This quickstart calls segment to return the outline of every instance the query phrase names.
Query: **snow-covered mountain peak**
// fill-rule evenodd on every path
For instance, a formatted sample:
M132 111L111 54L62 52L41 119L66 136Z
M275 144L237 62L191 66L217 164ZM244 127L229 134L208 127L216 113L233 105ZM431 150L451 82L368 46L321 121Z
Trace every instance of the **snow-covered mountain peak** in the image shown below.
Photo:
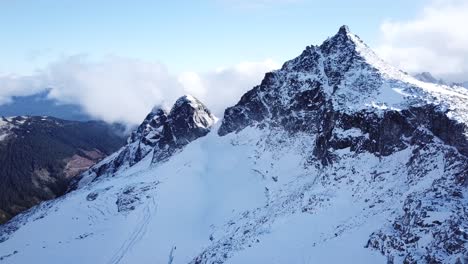
M136 130L132 132L131 136L127 139L127 145L121 148L120 150L94 166L91 170L84 174L82 179L79 184L73 187L85 185L97 178L103 175L113 175L135 165L146 157L152 154L152 163L158 163L166 160L189 143L209 133L216 120L207 107L200 101L194 97L189 95L185 95L177 99L168 113L163 107L154 107Z
M182 96L177 99L174 105L174 107L180 107L178 106L185 104L189 104L193 106L191 107L196 107L201 104L202 104L198 99L193 96L189 94L187 94Z
M243 95L235 106L227 108L217 133L209 133L217 120L200 101L190 96L179 98L168 113L162 111L155 125L151 125L156 116L152 115L142 125L148 140L136 140L83 175L79 188L62 199L38 207L2 228L0 255L5 255L8 263L29 263L33 257L46 262L52 253L60 261L119 263L345 263L351 259L357 263L463 263L468 253L468 204L468 152L466 91L421 82L388 65L355 35L344 27L334 36L317 46L309 46L297 57L285 63L281 69L266 74L261 83ZM50 233L47 228L61 222L58 232Z
M215 122L216 118L206 106L200 101L196 98L190 95L185 95L177 99L169 114L174 122L183 121L179 119L183 119L188 126L194 126L198 127L202 129L207 129L211 127ZM181 123L178 125L183 126L183 124Z
M341 57L347 56L350 61L356 60L365 62L375 69L379 71L383 74L390 74L394 77L400 77L405 74L405 73L387 63L378 56L359 36L350 31L348 26L344 25L339 29L338 33L324 41L320 46L320 48L324 54L332 57L336 56Z
M159 114L161 112L167 113L169 111L166 108L158 104L158 105L153 106L153 108L152 108L150 113Z
M335 111L350 114L367 111L382 115L389 111L400 111L423 105L432 105L437 107L442 111L449 111L449 117L460 122L468 122L468 93L466 89L431 84L422 82L388 64L380 58L356 35L350 32L347 27L341 27L337 34L326 40L319 46L309 46L297 57L285 63L281 69L266 74L261 84L245 94L236 106L226 109L224 119L219 132L220 136L241 129L252 124L268 119L282 118L292 111L292 105L298 104L294 109L303 109L310 105L316 107L316 101L329 105Z
M350 32L350 30L348 26L346 25L342 25L339 29L338 33L345 34L349 34Z
M340 27L338 31L334 36L330 37L326 40L324 42L321 46L331 46L329 45L339 46L343 47L347 45L350 46L354 46L360 43L355 43L357 42L361 42L358 37L352 33L348 26L344 25Z

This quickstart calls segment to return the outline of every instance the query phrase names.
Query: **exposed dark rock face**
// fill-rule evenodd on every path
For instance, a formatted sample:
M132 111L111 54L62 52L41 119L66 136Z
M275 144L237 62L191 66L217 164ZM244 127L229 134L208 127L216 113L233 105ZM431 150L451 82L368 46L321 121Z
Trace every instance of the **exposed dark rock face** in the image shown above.
M154 108L151 113L150 112L142 123L137 129L137 130L132 133L127 143L131 143L139 141L146 145L150 145L150 146L154 145L154 139L158 137L152 135L154 131L161 127L167 120L167 115L166 111L160 108Z
M436 107L428 105L423 107L411 107L410 109L401 111L386 111L382 116L369 112L359 112L352 115L334 112L332 111L326 113L333 113L333 120L324 116L322 132L318 134L315 151L316 156L326 164L330 159L326 153L328 149L342 149L350 147L352 151L356 151L360 152L365 151L378 155L386 156L406 148L410 146L427 144L436 140L441 140L446 144L455 147L462 155L468 156L467 148L468 144L465 134L466 126L448 118L443 112L437 110ZM334 137L333 131L334 127L345 131L358 128L367 137L349 138Z
M147 116L140 126L132 133L128 140L126 145L113 157L98 164L85 174L83 178L90 178L94 179L104 174L112 174L125 167L130 167L140 161L152 152L152 163L157 163L165 160L189 143L198 138L206 135L210 130L215 121L215 117L211 113L199 100L189 95L178 98L169 113L160 108L155 108ZM77 187L76 183L73 188Z
M177 145L184 145L196 139L205 135L209 132L209 128L213 123L214 118L209 110L196 98L189 96L183 96L177 100L171 111L169 116L170 118L169 122Z
M311 159L327 166L332 165L339 158L334 151L348 148L356 154L367 152L377 156L387 156L410 147L414 150L407 164L408 170L407 181L409 185L425 180L431 172L437 169L431 162L438 153L444 157L446 169L442 173L449 175L431 183L431 188L418 193L411 194L405 201L401 216L395 219L392 226L372 234L367 247L376 249L388 257L389 263L403 258L405 263L440 263L449 256L465 256L465 258L456 257L452 262L463 263L468 261L468 225L466 200L468 179L468 155L467 124L449 117L446 108L409 96L401 109L355 107L360 102L374 102L385 86L396 84L407 91L414 92L415 86L388 77L367 61L362 52L358 52L358 38L350 37L347 27L342 27L337 34L319 46L308 47L299 57L285 63L281 69L267 74L260 85L247 92L235 106L226 109L223 121L218 133L220 137L252 125L260 129L278 127L293 136L297 133L309 133L315 136L314 148L310 150ZM418 241L424 235L429 242L424 249L418 248ZM446 213L449 217L429 221L431 214ZM444 206L450 206L449 212Z
M167 122L163 128L164 139L158 142L157 149L155 149L153 156L153 163L165 160L169 157L176 151L180 149L197 138L205 136L210 130L211 126L214 124L215 118L207 108L197 99L191 96L186 95L178 99L169 113Z
M145 157L155 146L164 135L162 132L164 126L167 121L167 115L166 111L160 108L155 108L147 116L140 126L132 133L128 140L127 145L118 155L114 162L114 168L116 169L126 163L131 167Z
M427 104L415 107L411 106L401 111L389 109L380 112L372 110L349 111L351 100L357 91L361 97L368 97L377 92L385 82L390 82L371 65L356 50L356 41L351 38L347 27L343 26L335 36L327 40L320 46L310 46L298 57L285 63L280 70L266 74L262 83L245 94L235 106L226 109L224 118L218 134L222 136L232 132L239 131L248 126L263 127L267 126L280 127L291 133L306 132L317 134L316 147L312 152L325 165L332 159L327 154L327 148L356 148L356 140L333 139L333 131L336 127L344 130L359 128L368 138L360 140L361 150L381 155L388 155L407 146L406 138L412 138L412 145L418 140L412 137L421 128L428 129L434 136L438 137L447 144L456 147L462 154L467 155L466 124L459 123L447 117L446 113L437 106ZM346 79L350 76L356 77L355 72L359 72L356 79L362 81L351 83Z
M195 263L242 263L253 258L265 263L278 261L301 262L304 255L331 263L341 263L360 254L358 262L376 262L379 256L363 253L366 249L381 253L380 260L390 263L468 263L468 130L468 91L462 88L441 86L421 82L381 61L362 41L345 27L321 45L308 47L299 57L285 63L281 69L265 75L264 80L241 98L238 104L227 109L217 136L211 135L192 148L186 145L208 134L215 119L202 103L190 96L180 97L169 112L155 108L128 140L128 144L84 174L76 191L62 198L44 203L0 227L0 241L8 258L20 257L10 255L20 243L28 243L28 237L11 235L30 222L45 218L25 230L41 234L38 229L51 218L82 227L79 238L84 239L91 234L87 229L102 232L103 237L113 238L123 224L129 235L115 244L117 254L107 254L112 261L134 261L135 252L146 254L147 247L133 247L135 239L141 239L139 244L155 243L168 250L158 255L158 259L172 259L177 244L179 257ZM70 222L70 209L83 204L87 204L79 215ZM66 231L48 241L48 246L71 235ZM172 196L185 192L187 200ZM278 252L273 251L283 246L289 250ZM196 235L190 232L194 226L200 232ZM38 254L38 250L31 250L27 256ZM42 234L35 243L44 243ZM145 233L150 223L152 232ZM184 216L181 222L173 217ZM67 253L74 255L72 247ZM154 166L166 162L165 166Z
M226 109L223 122L218 132L221 136L267 120L273 125L282 124L292 132L302 130L313 132L319 131L322 117L325 113L336 111L333 106L352 102L353 98L336 92L340 89L363 93L362 97L369 96L379 89L383 81L374 68L366 62L363 57L358 55L355 42L349 37L347 27L341 27L337 35L325 41L321 46L308 46L299 57L285 63L281 69L267 74L260 85L247 92L235 106ZM360 70L356 83L344 83L348 73L353 75L356 69Z
M467 177L468 161L467 157L460 157L454 148L440 147L436 150L444 155L444 175L450 175L434 180L429 188L409 195L404 202L402 214L385 227L371 235L366 247L377 250L388 257L388 263L400 263L396 259L403 260L403 263L465 263L468 259L468 215L466 211L466 199L468 192L465 184ZM428 145L417 149L408 164L410 171L409 184L416 184L424 180L432 171L440 169L431 157L435 155Z
M0 142L0 224L19 213L45 200L56 198L66 192L68 184L73 178L122 146L125 140L119 133L113 133L113 127L102 122L91 121L87 122L67 121L50 117L16 117L8 118L0 117L0 134L6 135Z

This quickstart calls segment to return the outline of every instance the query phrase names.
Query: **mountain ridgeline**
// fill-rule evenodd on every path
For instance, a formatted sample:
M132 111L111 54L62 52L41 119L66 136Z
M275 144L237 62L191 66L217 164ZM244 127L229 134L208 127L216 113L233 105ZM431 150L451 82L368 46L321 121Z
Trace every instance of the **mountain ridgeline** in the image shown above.
M0 222L4 222L19 213L45 200L53 199L65 193L71 180L82 172L119 148L124 143L123 134L118 133L119 128L100 122L91 121L85 122L67 121L51 117L38 117L18 116L8 118L0 117Z
M94 118L86 113L81 106L74 104L60 102L59 100L52 98L50 89L47 89L34 94L25 96L13 96L10 102L2 104L0 104L0 116L49 116L65 120L82 121L90 121Z
M166 160L176 152L192 141L207 134L210 130L215 121L215 117L211 113L204 104L194 97L189 95L185 95L177 100L169 112L159 107L155 107L147 116L139 127L133 132L127 141L127 145L101 163L98 164L82 176L81 184L85 184L104 174L110 174L118 172L120 169L133 166L152 152L152 163L157 163Z
M0 257L8 263L48 262L52 254L55 260L69 263L92 262L125 263L347 263L351 259L356 263L468 263L468 103L468 89L423 82L385 63L357 36L345 26L319 46L309 46L297 57L285 63L282 68L266 74L261 83L243 95L237 104L226 109L220 123L200 101L190 96L180 97L169 112L156 106L130 137L126 145L82 174L73 185L74 190L63 197L37 206L0 227ZM52 234L46 231L55 223L61 223Z
M468 142L466 136L466 125L448 117L446 107L442 104L437 105L428 103L424 97L428 91L419 91L420 94L412 93L418 88L413 84L405 84L400 80L387 80L375 65L369 64L369 60L360 54L359 50L369 49L359 38L351 34L347 27L341 27L337 35L317 47L313 46L309 47L298 57L284 64L280 70L267 74L261 84L245 94L237 105L227 109L218 134L222 136L235 131L239 131L248 126L268 126L282 129L292 133L303 132L317 134L313 156L325 165L333 161L333 154L328 150L350 148L370 152L376 155L389 155L410 145L428 143L419 141L431 141L436 137L448 145L455 147L461 154L468 155ZM388 89L393 87L415 94L410 105L402 101L398 102L399 98L378 98L384 93L383 88ZM353 128L361 130L366 137L359 140L342 139L332 136L335 130L348 130ZM384 109L369 109L364 101L369 101L369 104L380 104L379 99ZM422 136L420 127L427 129L430 135ZM393 107L384 101L397 101ZM313 78L307 77L312 74ZM386 87L387 82L390 87Z

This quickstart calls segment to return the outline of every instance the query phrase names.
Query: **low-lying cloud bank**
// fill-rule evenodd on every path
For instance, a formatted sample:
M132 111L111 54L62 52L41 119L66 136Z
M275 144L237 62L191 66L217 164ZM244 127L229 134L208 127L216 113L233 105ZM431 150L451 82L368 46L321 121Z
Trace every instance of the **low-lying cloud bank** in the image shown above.
M278 63L268 59L260 62L243 62L236 65L207 72L185 72L178 74L171 73L164 64L119 57L107 57L99 61L91 60L85 56L73 56L57 61L29 76L0 76L0 104L8 103L12 96L31 95L50 88L50 97L62 103L76 104L93 117L109 122L120 122L137 125L154 105L170 106L177 97L189 93L201 99L217 116L221 117L225 108L236 103L241 95L259 83L266 72L281 67ZM429 71L439 78L457 82L468 80L468 35L465 28L468 23L468 0L434 0L429 2L416 17L403 21L386 21L381 26L379 45L375 49L385 59L396 66L412 73ZM270 4L270 0L256 2ZM282 0L278 3L288 2L291 0Z
M468 35L466 29L466 25L468 25L468 0L434 0L429 2L419 14L414 18L403 21L387 21L381 25L381 37L377 52L385 59L395 65L407 71L412 73L428 71L439 77L452 81L464 81L468 80Z
M178 96L189 93L201 99L216 115L221 116L226 107L236 103L240 96L261 81L265 73L279 67L272 59L259 62L243 62L233 66L202 73L192 72L185 72L178 75L171 74L164 64L119 57L107 57L99 61L93 61L85 56L72 56L57 61L29 76L0 76L0 104L8 103L12 96L31 95L46 89L50 89L49 97L63 103L80 105L85 112L96 118L109 122L122 122L131 125L139 123L154 105L170 106Z

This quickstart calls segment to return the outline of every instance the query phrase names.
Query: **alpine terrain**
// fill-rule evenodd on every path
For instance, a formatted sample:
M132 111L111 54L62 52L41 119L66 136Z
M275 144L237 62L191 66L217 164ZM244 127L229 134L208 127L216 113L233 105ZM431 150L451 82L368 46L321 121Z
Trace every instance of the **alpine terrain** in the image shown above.
M463 82L449 82L445 80L435 78L431 73L427 72L422 72L413 75L415 78L421 81L426 82L442 85L449 86L460 86L466 88L468 88L468 83L467 81Z
M13 117L0 117L0 224L19 213L45 200L52 199L66 193L69 184L78 175L107 156L120 148L125 143L121 133L116 133L118 127L101 122L93 121L84 122L68 121L46 116L17 116Z
M338 33L318 46L309 46L297 57L285 63L281 69L266 74L262 82L242 96L237 104L227 109L219 122L201 102L192 96L180 97L170 110L155 107L129 139L127 145L86 171L65 196L41 204L17 216L0 228L0 259L5 263L339 263L468 263L468 89L423 82L385 63L358 37L343 25Z

